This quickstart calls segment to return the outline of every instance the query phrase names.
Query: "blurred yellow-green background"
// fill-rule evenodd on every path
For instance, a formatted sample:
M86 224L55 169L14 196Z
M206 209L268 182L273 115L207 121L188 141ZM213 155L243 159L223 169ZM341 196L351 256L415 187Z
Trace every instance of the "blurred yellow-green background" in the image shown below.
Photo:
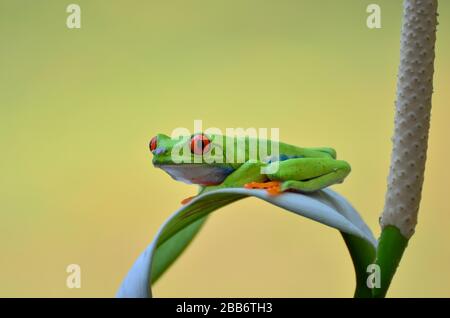
M158 132L169 133L178 126L193 129L193 119L202 119L205 127L279 127L281 140L301 146L331 146L337 148L339 157L351 162L353 171L344 184L333 187L352 202L378 236L378 215L382 212L390 156L402 5L400 1L269 0L115 1L73 1L81 6L81 30L66 28L66 8L70 1L48 1L0 0L0 164L0 296L113 297L124 275L167 217L180 206L180 200L195 193L197 187L175 182L165 173L152 167L147 141ZM222 209L214 215L186 252L155 286L154 296L293 297L352 297L354 282L351 260L338 232L251 198L247 199ZM425 185L418 226L388 296L450 297L450 236L449 169L450 145L448 124L450 113L450 2L440 1L433 111ZM381 5L382 29L366 28L366 6L372 2ZM66 288L66 265L74 263L81 265L82 283L81 289Z

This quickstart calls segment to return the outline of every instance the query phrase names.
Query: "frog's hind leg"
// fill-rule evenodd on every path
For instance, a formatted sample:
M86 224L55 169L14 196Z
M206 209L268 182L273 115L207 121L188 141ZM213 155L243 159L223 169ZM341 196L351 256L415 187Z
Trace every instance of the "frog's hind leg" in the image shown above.
M282 192L290 190L294 191L305 192L313 192L324 188L333 184L340 183L335 181L335 176L331 173L326 175L318 177L318 178L310 180L302 181L291 180L287 181L281 183L280 189Z
M279 168L276 173L268 175L269 179L275 181L282 181L280 189L282 191L290 190L302 192L311 192L316 191L337 183L341 183L350 172L351 169L348 163L344 161L325 158L300 158L298 159L292 159L285 161L279 163Z

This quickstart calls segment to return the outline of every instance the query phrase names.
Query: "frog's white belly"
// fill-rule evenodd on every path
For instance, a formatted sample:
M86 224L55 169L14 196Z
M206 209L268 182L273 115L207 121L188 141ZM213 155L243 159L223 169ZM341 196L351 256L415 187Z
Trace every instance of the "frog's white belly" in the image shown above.
M229 168L213 166L205 164L169 164L167 165L154 165L159 168L160 168L169 174L173 179L184 182L189 184L210 185L216 185L221 183L233 170Z

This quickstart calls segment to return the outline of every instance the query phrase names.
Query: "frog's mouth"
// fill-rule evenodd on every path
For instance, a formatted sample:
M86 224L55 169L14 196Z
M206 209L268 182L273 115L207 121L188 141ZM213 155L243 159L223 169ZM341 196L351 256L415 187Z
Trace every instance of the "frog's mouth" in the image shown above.
M234 169L227 167L214 166L206 164L154 164L154 166L163 170L170 175L173 179L184 182L188 184L197 184L205 186L212 185L216 185L221 183Z

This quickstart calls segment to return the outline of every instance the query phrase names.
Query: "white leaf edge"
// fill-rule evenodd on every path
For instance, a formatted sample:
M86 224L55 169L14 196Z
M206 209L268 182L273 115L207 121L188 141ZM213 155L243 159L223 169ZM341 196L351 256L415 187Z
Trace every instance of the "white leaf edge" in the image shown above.
M228 188L224 189L214 190L198 196L193 199L188 205L192 204L215 193L236 194L258 198L297 214L334 228L338 230L364 239L370 243L376 248L377 242L372 232L363 220L359 214L345 198L336 192L330 189L326 189L309 194L305 194L290 192L286 192L276 196L270 195L264 190L259 190L240 188ZM160 228L153 240L135 262L123 281L115 297L124 298L147 298L152 296L151 287L150 283L152 263L153 258L159 238L166 229L172 219L180 217L186 209L187 205L180 208L169 217Z

